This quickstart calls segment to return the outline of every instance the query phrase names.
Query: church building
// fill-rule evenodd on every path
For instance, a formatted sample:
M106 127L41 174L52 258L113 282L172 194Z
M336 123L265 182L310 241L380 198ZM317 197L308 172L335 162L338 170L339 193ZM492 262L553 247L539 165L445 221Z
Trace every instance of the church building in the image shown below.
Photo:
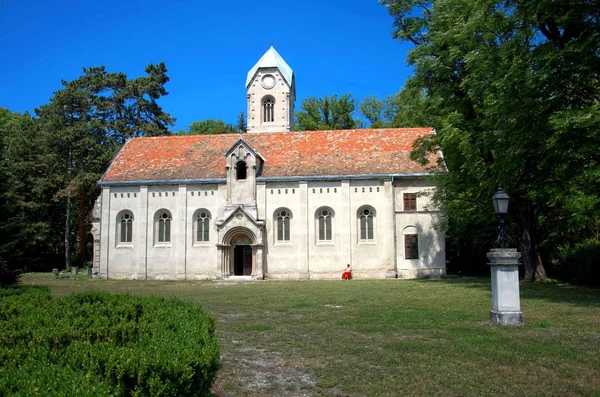
M101 193L93 212L94 274L99 278L163 279L339 279L346 264L351 264L353 278L389 278L438 277L445 274L444 233L435 228L442 215L431 203L427 194L435 189L431 176L432 171L409 159L414 140L435 132L430 128L404 128L321 131L294 131L295 76L292 70L272 46L248 73L246 81L248 132L243 134L168 136L130 139L116 156L99 182ZM441 165L432 172L445 172Z

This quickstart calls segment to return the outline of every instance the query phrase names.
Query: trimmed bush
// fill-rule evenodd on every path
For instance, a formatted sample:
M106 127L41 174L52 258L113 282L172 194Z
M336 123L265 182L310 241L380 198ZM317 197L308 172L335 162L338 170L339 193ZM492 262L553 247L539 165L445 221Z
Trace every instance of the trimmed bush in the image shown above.
M208 395L218 369L219 347L214 331L214 320L197 305L172 299L91 292L76 294L62 298L51 298L46 288L7 288L0 290L0 395L14 394L29 395L127 395L145 396Z

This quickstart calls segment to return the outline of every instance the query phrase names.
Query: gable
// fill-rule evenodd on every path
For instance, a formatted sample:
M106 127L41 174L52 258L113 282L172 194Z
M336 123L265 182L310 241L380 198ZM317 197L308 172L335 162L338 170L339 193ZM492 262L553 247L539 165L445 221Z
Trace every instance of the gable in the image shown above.
M427 174L432 170L410 159L413 141L434 132L431 128L395 128L391 129L372 129L244 134L243 139L254 152L260 153L265 160L261 174L263 178L274 178L316 176L333 176ZM200 180L226 179L226 159L224 155L240 139L238 134L218 135L168 136L144 138L134 138L128 141L113 161L100 183L138 181ZM433 165L440 157L440 153L430 156ZM433 170L441 172L446 170L440 166L435 166Z

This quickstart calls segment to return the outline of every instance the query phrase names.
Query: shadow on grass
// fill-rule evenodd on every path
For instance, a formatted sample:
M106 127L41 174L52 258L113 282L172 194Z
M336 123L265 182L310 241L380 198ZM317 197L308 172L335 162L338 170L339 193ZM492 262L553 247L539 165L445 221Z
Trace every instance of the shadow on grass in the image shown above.
M536 300L542 300L554 303L564 303L579 306L593 306L600 307L600 289L574 285L555 281L547 282L538 282L520 281L520 291L521 299ZM459 284L469 288L476 288L491 291L491 278L453 278L451 279L445 279L435 280L435 282L454 284Z

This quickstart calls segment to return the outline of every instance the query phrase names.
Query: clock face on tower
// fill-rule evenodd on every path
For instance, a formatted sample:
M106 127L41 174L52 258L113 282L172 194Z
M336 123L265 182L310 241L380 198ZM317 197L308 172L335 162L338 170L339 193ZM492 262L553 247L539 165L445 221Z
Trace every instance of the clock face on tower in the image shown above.
M275 79L273 75L268 74L264 76L263 75L261 82L262 87L266 89L270 89L274 87L275 85Z

